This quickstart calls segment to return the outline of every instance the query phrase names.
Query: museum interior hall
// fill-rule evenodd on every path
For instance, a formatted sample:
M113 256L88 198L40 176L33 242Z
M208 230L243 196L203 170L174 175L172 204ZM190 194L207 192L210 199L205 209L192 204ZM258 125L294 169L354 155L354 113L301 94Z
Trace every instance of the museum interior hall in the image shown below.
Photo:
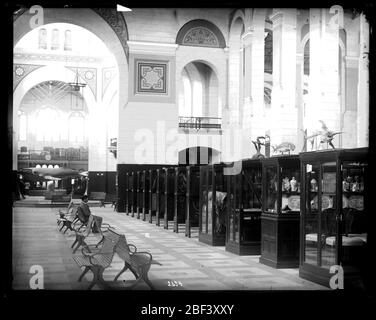
M120 11L115 8L21 8L13 13L13 91L9 129L12 148L12 290L47 289L51 290L226 291L328 291L337 289L367 291L370 238L370 110L369 63L371 24L363 10L335 6L325 8L138 8Z

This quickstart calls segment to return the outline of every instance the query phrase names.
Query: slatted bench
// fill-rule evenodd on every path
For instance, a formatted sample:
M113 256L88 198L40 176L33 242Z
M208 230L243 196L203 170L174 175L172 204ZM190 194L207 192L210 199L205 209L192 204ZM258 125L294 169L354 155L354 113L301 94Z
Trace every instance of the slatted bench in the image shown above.
M148 252L137 252L137 248L132 244L128 244L124 235L120 235L115 251L120 258L124 261L124 266L122 270L117 274L114 280L115 281L119 278L121 274L125 272L128 268L134 275L137 281L130 287L130 289L137 285L142 279L153 291L154 287L148 277L148 273L152 264L163 265L157 261L153 259L152 254ZM115 232L112 233L116 234ZM130 249L133 248L133 250Z
M71 197L70 195L56 194L52 194L51 197L51 204L62 203L69 203L71 201Z
M106 193L104 192L91 192L89 196L89 200L96 200L101 202L100 207L105 207L105 203Z
M97 245L88 245L82 248L82 255L78 256L74 256L73 259L77 264L80 268L84 267L84 269L78 280L80 282L84 276L88 271L92 272L94 276L92 281L88 288L89 291L95 284L105 286L103 287L108 288L107 284L103 278L103 274L104 270L110 266L112 262L116 247L121 236L115 233L109 229L103 233L102 245L98 251L93 253L89 249L89 248Z

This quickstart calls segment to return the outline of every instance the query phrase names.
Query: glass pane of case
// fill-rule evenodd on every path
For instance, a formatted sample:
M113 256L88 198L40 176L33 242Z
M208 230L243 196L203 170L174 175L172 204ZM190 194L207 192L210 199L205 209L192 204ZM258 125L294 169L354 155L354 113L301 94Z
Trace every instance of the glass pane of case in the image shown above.
M319 172L320 168L319 165L306 164L305 173L305 204L304 231L305 235L304 250L304 261L310 264L317 265L318 261L318 256L319 240L318 236L319 232L318 227L319 216L318 211L318 187L317 182L319 179Z
M273 167L269 166L266 169L266 177L267 185L265 191L265 203L266 211L273 213L277 213L277 194L278 188L277 171L277 167Z
M364 182L366 167L365 163L344 162L342 172L342 219L341 234L342 238L341 257L341 263L344 265L351 265L355 266L360 265L365 255L365 247L367 243L367 235L366 214L364 206Z
M201 183L202 193L201 191L202 198L201 217L201 232L207 233L207 223L206 225L207 217L207 205L208 201L207 188L207 170L201 170Z
M229 186L228 190L229 194L228 201L229 201L228 206L229 204L228 230L229 240L233 241L234 239L234 229L233 225L234 221L234 213L235 209L234 198L235 178L235 176L229 176Z
M337 195L336 190L336 162L328 162L322 164L321 198L321 236L323 240L321 251L321 267L328 268L336 264L336 253L338 244L337 243L337 221L336 199Z
M235 176L234 175L235 185L235 199L234 204L235 208L234 221L234 237L235 237L234 241L239 242L239 220L240 216L241 198L241 194L240 196L242 181L242 175L240 174Z
M261 210L261 171L249 168L248 168L243 170L242 174L243 176L243 192L242 196L243 210L241 238L242 241L257 241L260 237L260 230L259 225L254 222L259 217L255 213L255 211Z
M207 183L208 189L207 187L208 193L207 212L207 232L208 234L212 234L213 220L213 188L212 183L213 167L209 167L208 171L207 172Z
M287 212L293 211L300 212L300 169L296 167L286 167L286 166L282 168L281 175L281 189L282 193L281 208L282 213Z

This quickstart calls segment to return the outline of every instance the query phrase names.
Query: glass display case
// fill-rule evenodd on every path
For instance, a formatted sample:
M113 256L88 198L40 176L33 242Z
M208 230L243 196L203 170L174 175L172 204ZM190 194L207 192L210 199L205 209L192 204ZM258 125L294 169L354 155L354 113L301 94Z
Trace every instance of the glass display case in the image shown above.
M199 193L200 173L199 166L195 165L187 166L186 172L187 172L186 178L187 178L186 206L185 223L185 236L190 237L193 235L197 235L199 226Z
M227 176L228 183L227 192L228 190L227 221L226 250L239 255L259 255L261 244L261 215L262 201L261 203L262 178L261 161L257 159L252 160L243 160L241 166L241 172L236 175L231 175Z
M165 179L164 188L165 188L164 193L164 209L165 207L163 219L164 221L163 223L164 229L173 229L174 217L174 177L175 172L174 167L170 167L168 168L164 168L163 170Z
M213 246L225 246L226 228L226 206L227 186L225 182L226 176L223 174L224 164L217 164L213 165L200 166L200 183L199 206L199 241L200 241Z
M134 172L129 172L128 179L129 184L128 185L128 196L130 208L129 215L130 213L133 218L136 207L136 176Z
M163 169L157 169L156 172L156 177L155 181L156 185L156 221L155 221L157 226L160 226L160 221L164 214L164 207L165 203L164 199L165 193L165 189L164 184L165 182Z
M149 176L149 172L148 170L143 170L142 172L142 176L143 178L142 182L143 196L142 194L143 199L143 203L142 218L143 221L146 221L148 213L149 213L149 201L150 195L149 197L150 187L149 188L150 181Z
M154 223L156 219L157 201L157 171L154 169L150 170L149 171L149 182L150 180L149 187L149 204L150 202L149 210L149 214L148 219L149 223Z
M261 226L261 253L260 262L275 268L294 268L299 266L299 235L300 213L300 194L301 190L300 171L300 160L298 155L284 155L280 156L274 156L270 158L262 159L262 203Z
M175 178L175 183L174 198L175 196L174 205L174 226L173 231L177 233L184 227L185 228L186 201L187 185L187 178L186 176L187 172L185 166L180 166L175 168L175 173L174 180Z
M367 245L367 208L365 198L365 181L367 177L367 148L345 149L301 153L302 183L302 193L301 200L302 204L301 245L299 275L304 278L329 287L332 275L331 268L340 265L343 269L345 287L361 285Z
M136 174L136 185L137 191L136 189L137 197L137 204L136 215L137 219L140 219L141 215L141 214L143 211L144 202L143 195L144 191L143 180L143 171L137 171Z

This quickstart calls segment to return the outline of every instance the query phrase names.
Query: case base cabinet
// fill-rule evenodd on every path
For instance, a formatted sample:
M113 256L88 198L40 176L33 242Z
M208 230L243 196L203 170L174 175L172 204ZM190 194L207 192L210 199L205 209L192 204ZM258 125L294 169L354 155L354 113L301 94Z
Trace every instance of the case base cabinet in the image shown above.
M259 262L275 268L299 268L299 239L300 217L298 213L290 214L286 213L280 214L272 214L262 213L261 218L261 256Z

